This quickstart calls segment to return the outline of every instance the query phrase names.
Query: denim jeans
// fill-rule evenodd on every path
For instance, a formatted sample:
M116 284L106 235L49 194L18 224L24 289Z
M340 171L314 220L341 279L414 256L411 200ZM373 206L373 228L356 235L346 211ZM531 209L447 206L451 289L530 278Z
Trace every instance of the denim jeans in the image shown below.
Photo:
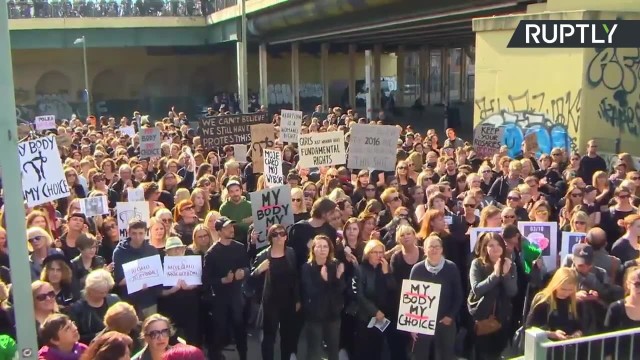
M328 360L338 360L339 347L340 327L341 322L339 318L334 320L321 322L307 321L305 325L306 327L307 355L307 360L321 360L323 355L322 346L323 339L327 346L327 350Z

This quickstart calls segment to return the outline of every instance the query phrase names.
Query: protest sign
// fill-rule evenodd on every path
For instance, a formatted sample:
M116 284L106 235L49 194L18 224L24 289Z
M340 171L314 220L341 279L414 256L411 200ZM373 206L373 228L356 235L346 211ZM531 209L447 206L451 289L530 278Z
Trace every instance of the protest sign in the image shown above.
M397 329L408 332L429 335L435 335L440 297L441 285L427 282L405 279L402 284L401 294L399 307Z
M505 129L504 127L496 127L491 124L485 124L476 127L474 131L473 146L478 158L482 159L487 158L491 158L496 153L497 153L502 145Z
M122 265L127 288L128 295L142 290L145 286L150 287L163 284L163 269L159 254L147 257L142 258L126 263Z
M563 259L566 255L572 254L574 246L582 242L586 237L586 233L576 232L562 232L562 237L560 255Z
M493 233L502 234L503 229L499 227L480 227L474 228L476 227L472 228L469 228L470 242L470 252L473 253L480 234L487 232Z
M56 129L57 127L55 120L55 115L44 115L40 116L36 116L35 119L35 128L39 131L51 129Z
M284 184L284 179L282 165L282 154L280 151L276 150L265 149L263 152L264 162L264 174L265 180L267 187L271 187L278 186Z
M321 133L301 134L299 137L299 166L303 168L316 168L320 166L326 166L341 165L346 163L346 159L344 139L344 133L340 131L333 131L331 132ZM394 155L395 158L395 150Z
M80 211L88 217L98 216L106 214L109 214L108 202L106 194L101 196L96 196L80 199Z
M183 280L188 286L198 285L202 284L201 278L202 276L202 258L197 255L193 256L164 256L164 273L163 286L176 286L179 280Z
M379 125L375 126L360 124L355 124L351 126L351 130L348 148L347 166L351 169L369 169L387 171L395 171L397 144L401 130L395 126L387 125L388 126Z
M254 229L258 234L258 241L255 248L259 249L268 245L267 238L267 231L273 224L280 224L286 227L294 224L293 211L291 205L291 189L289 185L285 185L250 193L253 221L254 219Z
M63 147L67 147L67 148L71 145L73 140L71 136L65 133L66 134L61 134L56 136L56 140L57 146L59 149Z
M523 236L531 243L537 246L542 252L541 256L548 271L556 270L557 266L556 262L558 254L558 223L554 222L518 222L518 228Z
M251 139L251 125L268 122L267 113L255 113L253 114L237 114L231 115L209 116L203 117L199 119L199 130L202 144L205 149L210 149L226 145L245 143L249 143Z
M24 142L18 144L18 150L20 161L20 167L22 178L22 185L23 195L29 207L32 207L58 199L66 197L70 195L70 190L64 172L58 148L56 144L56 139L53 135Z
M301 111L289 110L281 110L280 123L280 140L283 142L294 143L298 143L298 137L301 131L302 124L303 112Z
M136 219L143 220L148 226L150 217L149 210L149 206L147 202L137 201L135 202L120 202L116 203L116 213L118 224L120 239L124 240L128 238L128 225L131 220Z
M275 142L274 125L272 124L260 124L251 126L250 132L251 136L251 144L250 149L253 168L253 173L264 173L264 158L263 153L264 149L272 148Z
M135 129L134 127L130 125L131 126L125 126L118 129L120 130L122 135L127 135L130 137L136 136L135 135Z
M127 197L129 202L141 201L145 201L144 196L144 189L142 188L127 188Z
M142 159L157 157L158 158L162 156L161 151L161 142L162 142L160 129L155 127L151 128L141 128L139 133L140 143L140 153L139 157Z
M247 144L234 144L233 146L232 144L234 151L234 158L240 163L247 163L248 148Z

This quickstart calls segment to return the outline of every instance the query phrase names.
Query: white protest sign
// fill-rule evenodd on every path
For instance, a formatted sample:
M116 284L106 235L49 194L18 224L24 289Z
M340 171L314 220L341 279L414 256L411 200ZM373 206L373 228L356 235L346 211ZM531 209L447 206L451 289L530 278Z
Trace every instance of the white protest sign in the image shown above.
M135 128L132 126L126 126L119 128L119 129L123 135L127 135L130 137L136 136L135 135Z
M159 254L147 257L142 258L126 263L122 265L124 274L126 281L128 295L142 290L145 286L150 287L163 284L163 269Z
M265 180L267 187L271 187L278 186L284 184L284 179L282 167L282 154L280 151L276 150L265 149L263 153L264 163L264 173Z
M143 159L162 156L161 151L161 142L162 142L160 129L155 127L151 128L141 128L139 133L140 143L140 152L139 157Z
M351 169L372 169L386 171L394 171L396 163L397 142L400 135L400 129L395 126L389 125L377 125L353 124L351 128L348 151L348 163L347 167Z
M562 232L562 237L560 254L561 258L573 253L573 247L579 243L581 243L586 237L586 233L576 232Z
M547 270L551 271L557 269L558 247L558 222L518 222L518 228L523 236L531 243L539 247L542 251L541 256L546 266Z
M26 200L29 207L32 207L58 199L66 197L70 195L70 190L64 172L55 136L47 136L18 144L22 182L23 195Z
M106 194L101 196L96 196L80 199L80 211L88 217L98 216L106 214L109 214L108 202Z
M429 335L435 335L440 297L441 285L427 282L405 279L402 284L399 307L397 329L408 332Z
M234 144L232 146L234 150L234 157L237 162L242 163L246 163L247 161L248 149L248 145L246 144Z
M319 133L301 134L298 141L299 151L299 166L302 168L314 168L324 166L342 165L346 163L346 159L344 139L344 133L340 131L331 131L333 132Z
M284 142L293 143L298 143L298 137L300 134L302 125L303 111L287 110L281 110L280 123L280 141Z
M55 115L44 115L40 116L36 116L35 119L35 126L36 130L41 130L56 129L57 127L55 120Z
M253 221L254 219L254 229L258 234L258 240L256 245L257 250L268 245L267 238L267 231L273 224L280 224L286 227L294 224L293 210L291 204L291 189L289 185L285 185L250 193Z
M164 256L164 273L163 286L176 286L179 280L183 280L188 286L198 285L202 284L201 277L202 279L202 259L199 255L191 256Z
M503 229L500 227L475 227L473 228L469 228L470 242L470 253L473 253L480 234L487 232L492 233L502 234Z
M136 219L144 221L148 226L150 217L149 210L149 206L147 202L135 201L137 202L120 202L116 203L116 214L118 223L118 227L121 241L128 238L128 225L131 220Z
M127 188L127 192L128 202L143 201L145 201L144 196L144 189L142 188Z

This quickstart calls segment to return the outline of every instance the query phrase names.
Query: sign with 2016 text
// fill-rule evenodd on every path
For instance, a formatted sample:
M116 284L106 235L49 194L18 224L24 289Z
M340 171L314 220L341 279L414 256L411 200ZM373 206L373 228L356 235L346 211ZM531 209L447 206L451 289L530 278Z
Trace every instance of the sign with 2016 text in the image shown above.
M280 125L280 140L284 142L293 143L298 143L298 137L301 131L303 114L302 111L288 110L281 110Z
M340 131L334 131L330 132L322 133L300 134L298 143L299 149L299 166L303 168L313 168L321 166L326 166L341 165L346 163L346 159L344 139L344 133Z
M142 258L123 264L122 266L125 277L128 295L139 291L146 287L150 287L163 284L163 270L161 260L159 254Z
M284 183L284 179L282 165L282 154L280 151L276 150L265 149L263 153L264 159L264 174L265 180L267 187L272 187L281 185Z
M123 240L129 238L128 229L129 222L134 219L141 220L148 224L150 218L148 202L142 201L137 201L135 202L120 202L116 203L116 212L120 239Z
M394 126L388 125L376 125L354 124L351 128L348 151L348 168L353 169L372 169L386 171L394 171L396 162L397 143L400 133L400 129Z
M250 193L253 221L254 219L254 229L258 234L258 241L255 248L259 249L268 245L267 238L267 231L273 224L280 224L286 227L294 224L293 210L291 204L291 189L289 185L284 185Z
M20 161L20 167L22 178L22 183L23 195L29 207L31 207L69 196L71 192L65 176L55 136L48 136L17 144Z
M440 297L441 285L427 282L405 279L402 284L401 295L399 307L397 329L408 332L429 335L435 335Z
M491 157L500 150L504 137L505 127L496 127L491 124L485 124L477 127L474 131L473 146L478 158L482 159Z
M263 173L264 169L264 157L263 150L274 147L275 137L274 124L258 124L251 126L250 132L251 136L250 155L252 162L254 173Z
M141 128L139 133L140 143L140 158L144 158L161 157L161 142L162 142L160 129L155 127L151 128Z
M40 131L42 130L55 129L57 126L55 120L55 115L43 115L41 116L36 116L35 119L35 124L36 130Z
M199 129L201 137L201 143L205 149L211 149L222 146L234 144L249 143L251 139L251 126L257 124L267 122L267 113L255 113L253 114L243 114L227 115L204 117L199 120Z

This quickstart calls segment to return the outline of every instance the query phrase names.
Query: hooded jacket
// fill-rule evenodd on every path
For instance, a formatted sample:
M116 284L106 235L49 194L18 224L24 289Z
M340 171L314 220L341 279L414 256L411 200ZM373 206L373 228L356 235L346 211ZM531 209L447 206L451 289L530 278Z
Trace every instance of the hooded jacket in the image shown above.
M81 356L83 352L87 349L87 346L83 344L78 342L74 346L71 353L62 352L54 347L44 346L38 351L38 358L44 360L78 360Z
M123 264L139 259L156 255L159 255L158 250L145 241L140 248L135 248L130 245L131 238L119 242L113 253L114 273L115 282L118 284L125 278L123 268ZM162 286L155 286L130 294L127 293L126 285L124 286L119 286L119 293L121 298L139 308L145 308L157 304L157 299L161 296Z

